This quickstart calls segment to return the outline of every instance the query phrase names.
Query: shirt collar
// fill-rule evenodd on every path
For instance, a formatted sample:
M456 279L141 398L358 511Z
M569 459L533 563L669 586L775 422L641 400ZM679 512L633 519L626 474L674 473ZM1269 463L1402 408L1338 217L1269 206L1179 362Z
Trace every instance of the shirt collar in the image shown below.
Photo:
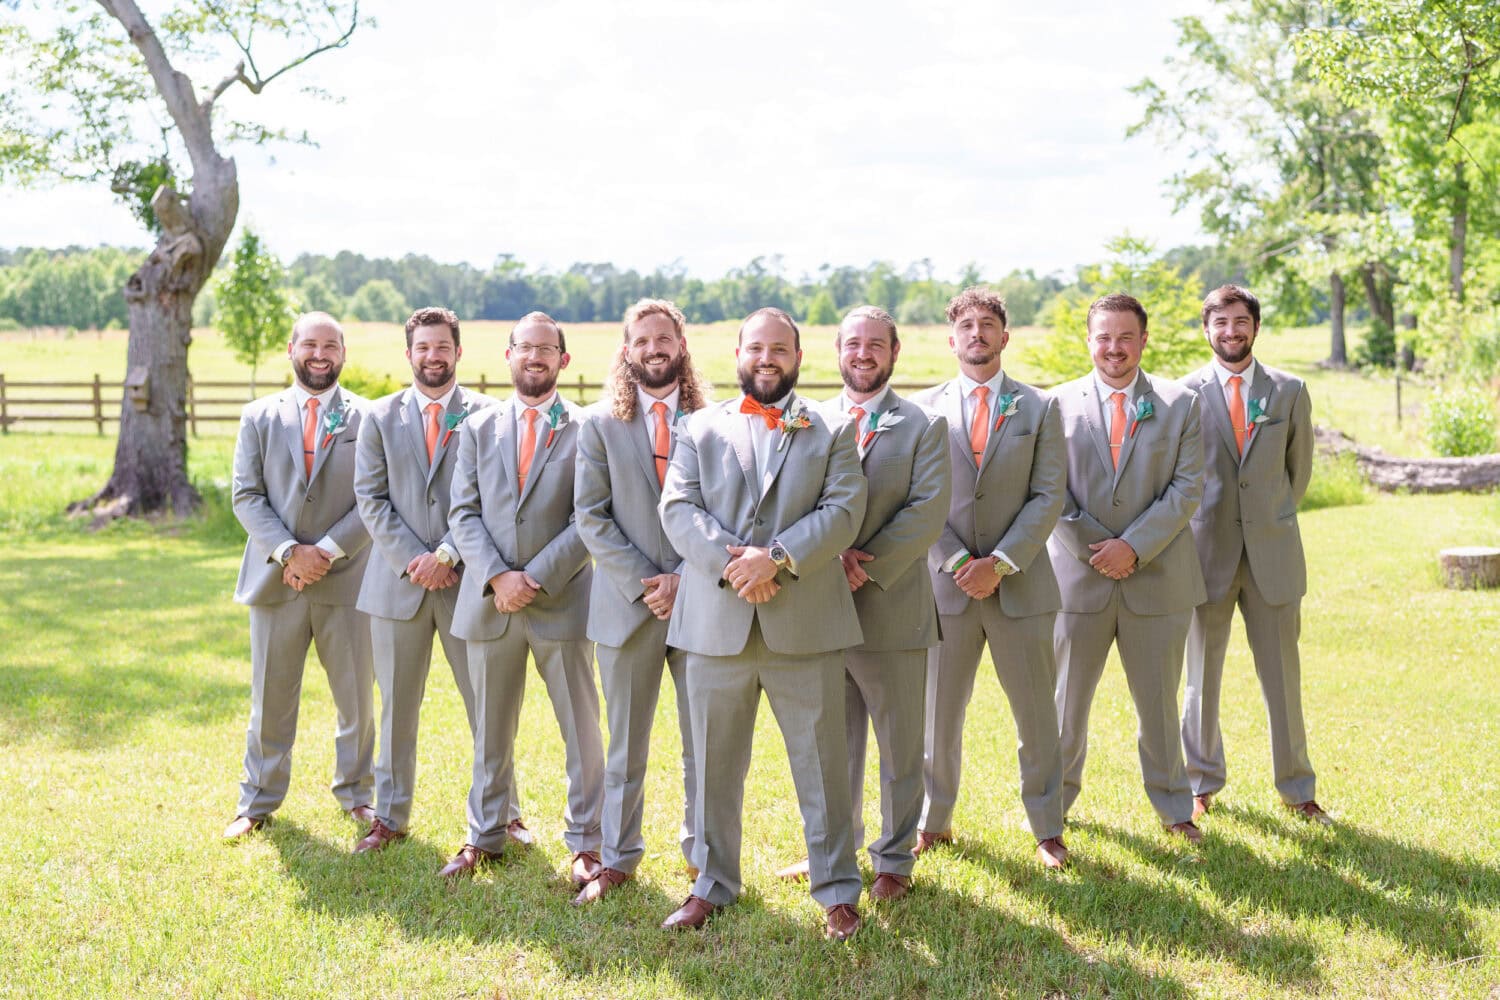
M338 387L337 383L320 393L310 393L298 383L294 382L293 387L299 412L305 410L307 402L310 398L318 398L320 411L326 412Z
M958 376L964 399L970 398L975 390L981 385L989 387L988 399L994 399L999 396L1004 377L1003 367L988 381L981 383L974 380L961 371Z
M1234 375L1240 375L1246 388L1253 383L1256 374L1257 363L1253 358L1248 366L1241 372L1232 372L1225 368L1216 357L1212 363L1212 369L1222 389L1227 386L1227 380Z
M411 388L411 399L419 414L423 412L429 404L435 402L439 404L442 411L446 412L457 390L458 386L456 381L445 394L435 399L430 398L421 392L420 388L414 383Z
M1130 384L1122 389L1115 388L1104 382L1096 369L1092 373L1097 393L1101 401L1107 401L1113 392L1123 392L1125 396L1125 403L1127 407L1131 406L1142 390L1142 383L1143 375L1138 368L1135 377Z
M771 404L766 404L768 408L780 409L784 414L794 393L789 392L779 400ZM748 394L742 394L742 399L749 398ZM752 414L745 414L748 416L755 416Z
M526 409L533 409L544 415L560 400L556 390L540 404L533 406L528 406L522 402L518 396L513 397L516 408L517 419L521 419Z
M877 413L882 413L889 408L890 387L888 383L875 395L863 403L855 403L847 396L847 390L841 391L839 399L840 411L846 415L853 406L860 406L866 414Z
M657 401L666 404L669 423L673 421L679 409L680 393L680 383L665 397L659 400L646 392L637 384L636 391L638 403L638 412L644 415L649 415L652 407Z

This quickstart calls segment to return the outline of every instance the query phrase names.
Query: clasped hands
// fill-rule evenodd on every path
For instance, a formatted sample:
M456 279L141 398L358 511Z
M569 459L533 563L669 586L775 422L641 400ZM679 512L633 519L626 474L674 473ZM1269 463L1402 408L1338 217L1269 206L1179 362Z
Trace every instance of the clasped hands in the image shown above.
M511 570L496 575L488 581L494 595L494 604L498 612L506 614L518 612L530 605L541 588L541 584L524 571Z
M283 570L283 583L299 592L321 580L331 568L333 556L315 545L307 544L294 544L289 551Z
M1115 538L1090 544L1089 549L1094 553L1088 563L1102 574L1114 580L1123 580L1132 574L1138 566L1138 557L1134 549L1122 539Z
M725 548L732 557L722 572L722 578L735 588L737 595L753 604L767 603L781 588L774 580L778 567L771 559L767 548L755 546L740 546L730 545Z
M668 620L675 604L680 578L677 573L661 573L641 580L645 590L641 599L654 616L660 620Z
M411 581L430 591L446 589L456 584L460 578L454 568L439 562L435 553L429 552L414 557L406 566L406 574Z

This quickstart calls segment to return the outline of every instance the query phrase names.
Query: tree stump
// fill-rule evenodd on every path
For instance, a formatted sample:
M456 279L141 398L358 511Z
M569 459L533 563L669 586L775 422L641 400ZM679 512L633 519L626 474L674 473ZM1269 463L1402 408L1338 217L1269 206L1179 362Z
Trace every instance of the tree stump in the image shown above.
M1445 586L1451 589L1472 589L1500 587L1500 548L1477 546L1464 546L1441 550L1439 554L1440 565L1443 571Z

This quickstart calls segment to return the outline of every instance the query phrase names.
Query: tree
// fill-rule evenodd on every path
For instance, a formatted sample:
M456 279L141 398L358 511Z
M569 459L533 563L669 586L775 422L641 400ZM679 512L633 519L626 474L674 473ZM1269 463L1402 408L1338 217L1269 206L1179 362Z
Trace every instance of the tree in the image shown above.
M393 283L385 278L368 281L358 289L348 302L347 313L353 319L366 322L404 322L410 311L406 302Z
M205 0L177 4L153 25L135 0L74 1L54 7L32 3L27 13L0 28L0 72L11 77L0 91L0 182L34 183L57 179L109 184L135 208L157 234L157 245L124 286L130 326L126 373L145 376L145 407L123 400L113 473L96 495L73 505L102 517L193 509L200 500L186 470L186 384L192 308L229 239L240 206L237 166L224 149L235 141L263 142L288 138L286 132L243 121L215 121L220 100L242 89L254 94L316 55L344 46L361 21L357 6L310 0ZM199 89L181 67L221 58L235 61L216 81ZM157 160L166 165L166 172L141 166Z
M838 309L831 293L824 287L818 291L811 300L806 310L804 321L808 326L834 325L838 324L840 320Z
M287 337L293 317L283 286L285 275L279 260L263 248L257 235L246 227L234 252L232 270L217 287L218 323L227 343L237 358L251 367L250 394L255 395L257 369L261 357Z
M312 311L325 312L334 316L342 316L346 308L344 300L332 287L328 280L321 274L310 274L297 285L297 295L300 311Z

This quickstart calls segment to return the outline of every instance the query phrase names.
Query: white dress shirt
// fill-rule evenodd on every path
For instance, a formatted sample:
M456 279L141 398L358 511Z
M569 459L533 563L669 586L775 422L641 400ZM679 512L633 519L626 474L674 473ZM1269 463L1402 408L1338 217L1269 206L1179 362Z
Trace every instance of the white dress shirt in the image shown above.
M337 388L338 383L319 393L310 393L295 381L292 386L297 404L300 425L305 426L307 405L310 399L318 399L318 431L315 435L315 448L320 447L328 408ZM330 536L326 535L314 544L330 556L330 562L345 557L346 553L342 549ZM294 538L279 545L272 555L278 563L283 563L287 552L298 543Z

